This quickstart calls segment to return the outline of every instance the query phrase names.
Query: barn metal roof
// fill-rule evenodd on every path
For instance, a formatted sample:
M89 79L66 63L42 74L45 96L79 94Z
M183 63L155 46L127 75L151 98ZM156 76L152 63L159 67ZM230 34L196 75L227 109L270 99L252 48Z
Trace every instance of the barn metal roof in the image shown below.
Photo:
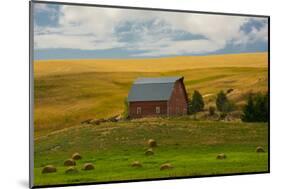
M134 83L132 86L128 96L128 100L129 102L136 101L164 101L169 100L173 90L174 84L177 80L181 79L183 77L160 77L158 78L138 78Z

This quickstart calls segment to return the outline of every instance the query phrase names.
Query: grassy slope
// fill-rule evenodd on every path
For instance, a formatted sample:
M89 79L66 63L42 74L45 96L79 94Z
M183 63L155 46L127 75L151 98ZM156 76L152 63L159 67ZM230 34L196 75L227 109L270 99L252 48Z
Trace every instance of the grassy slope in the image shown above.
M181 75L185 77L185 85L190 95L194 89L199 90L205 97L207 104L213 103L215 95L218 91L231 88L236 89L229 95L237 104L241 104L245 99L244 95L251 90L254 91L267 91L267 53L254 53L252 54L224 55L191 57L181 57L154 59L126 60L89 60L55 61L39 61L34 64L35 76L35 137L44 135L51 132L76 125L85 119L106 117L118 114L122 112L124 99L127 95L132 83L137 77L144 76L166 76Z
M217 122L195 121L187 120L187 118L172 118L168 119L145 119L128 122L111 123L107 123L97 126L82 126L68 129L63 132L54 133L46 137L42 137L35 141L35 185L89 182L107 181L118 180L141 179L168 177L206 175L248 172L259 172L268 170L267 163L267 153L257 154L254 149L258 146L264 146L267 152L267 123L231 123ZM68 175L64 173L63 161L71 156L75 152L79 152L83 155L83 159L78 162L77 168L80 170L78 174ZM151 157L144 156L144 152L147 147L145 142L150 138L155 138L159 145L155 150L155 155ZM42 167L47 164L52 164L58 167L58 172L47 175L41 175ZM84 162L93 162L97 168L93 171L87 172L81 170L82 166ZM172 163L175 168L169 171L160 171L159 166L165 162ZM133 168L128 165L135 160L139 161L143 164L143 168ZM217 160L215 156L219 153L225 153L228 159L222 160Z

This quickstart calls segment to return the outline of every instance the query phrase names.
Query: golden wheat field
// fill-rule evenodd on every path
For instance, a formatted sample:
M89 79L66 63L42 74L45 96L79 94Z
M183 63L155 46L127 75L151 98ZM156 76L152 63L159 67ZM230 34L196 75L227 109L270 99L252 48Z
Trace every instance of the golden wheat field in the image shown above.
M173 76L177 75L184 76L185 86L190 97L194 90L198 90L202 93L207 106L214 103L215 94L222 90L234 89L228 96L239 105L244 103L247 95L250 91L257 92L267 92L268 82L268 53L249 53L247 54L239 54L177 57L173 57L149 59L121 59L69 60L47 60L34 62L35 104L34 116L35 130L35 136L40 136L55 131L74 126L87 119L102 118L122 113L124 106L124 101L133 82L137 77L153 76Z
M198 56L190 56L170 57L166 58L144 59L103 59L69 60L43 60L35 61L34 68L35 76L51 75L62 74L81 73L86 72L166 72L190 69L208 68L219 67L267 67L268 53L250 53L248 54L238 54L220 55Z

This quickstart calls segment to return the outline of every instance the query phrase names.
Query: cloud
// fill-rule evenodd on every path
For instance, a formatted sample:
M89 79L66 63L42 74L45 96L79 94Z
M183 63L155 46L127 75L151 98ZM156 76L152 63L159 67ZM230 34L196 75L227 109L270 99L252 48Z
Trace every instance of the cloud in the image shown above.
M143 53L137 53L132 56L153 56L208 53L222 49L229 43L236 45L251 43L259 41L267 41L267 21L262 18L254 18L255 21L263 23L261 27L250 26L250 31L244 31L243 26L250 23L254 19L249 17L187 13L165 12L141 10L90 7L61 5L58 10L58 25L54 26L35 26L35 49L62 48L66 48L88 50L95 50L119 48L136 51L137 49ZM46 4L42 4L34 8L38 11L53 11L47 6L41 6Z
M48 4L41 3L38 3L34 4L34 9L35 13L45 12L43 13L52 12L50 13L54 12L53 13L56 11L53 7L48 5Z

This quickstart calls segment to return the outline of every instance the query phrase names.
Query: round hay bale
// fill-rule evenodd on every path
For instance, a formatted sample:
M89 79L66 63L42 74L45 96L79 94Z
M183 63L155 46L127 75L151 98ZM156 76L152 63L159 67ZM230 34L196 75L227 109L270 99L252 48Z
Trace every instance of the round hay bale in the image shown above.
M148 149L147 151L146 149L145 155L149 156L154 155L154 153L152 149Z
M217 159L226 159L226 155L223 153L217 155Z
M78 153L74 153L72 156L73 161L74 160L78 160L82 159L82 156Z
M64 166L75 166L76 164L76 162L72 159L67 159L66 161L65 159Z
M91 163L85 163L83 167L83 170L87 170L86 171L95 169L94 165Z
M65 174L75 174L79 172L77 168L73 167L70 167L65 170Z
M51 173L53 173L57 171L57 169L52 165L49 165L45 166L42 170L42 174Z
M133 167L139 167L137 168L142 167L142 165L139 161L135 161L130 165Z
M264 153L265 152L264 148L263 148L260 146L259 145L256 149L256 152L259 153Z
M153 139L149 139L148 142L148 146L151 147L156 147L157 146L157 142Z
M160 170L166 170L173 169L173 166L169 163L164 163L166 164L162 164L160 167Z

